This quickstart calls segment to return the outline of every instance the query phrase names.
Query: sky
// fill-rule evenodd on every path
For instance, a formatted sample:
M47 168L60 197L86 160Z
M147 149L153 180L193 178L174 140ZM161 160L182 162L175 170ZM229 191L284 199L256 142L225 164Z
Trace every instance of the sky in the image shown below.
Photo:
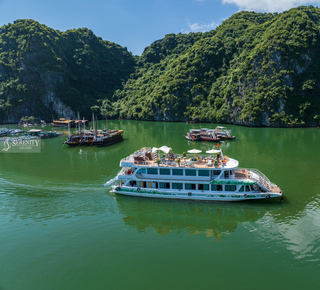
M294 0L0 0L0 26L12 23L18 19L32 19L51 28L63 31L76 28L90 28L95 35L105 40L114 42L125 47L135 55L141 55L144 49L155 41L163 38L166 34L175 33L203 32L214 29L236 12L242 11L271 12L281 12L302 5L320 6L320 1Z

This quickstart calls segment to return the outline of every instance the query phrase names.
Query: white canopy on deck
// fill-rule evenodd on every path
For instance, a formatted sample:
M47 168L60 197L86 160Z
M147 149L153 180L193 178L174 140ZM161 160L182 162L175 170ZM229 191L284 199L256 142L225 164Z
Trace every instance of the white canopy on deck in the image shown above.
M192 153L197 154L195 153L200 153L203 151L201 150L196 149L192 149L187 151L188 153Z
M211 154L219 153L222 151L220 150L212 149L205 152Z
M169 151L173 149L172 148L165 146L163 146L159 148L153 147L152 149L152 153L156 151L160 150L167 154L167 153L171 152Z

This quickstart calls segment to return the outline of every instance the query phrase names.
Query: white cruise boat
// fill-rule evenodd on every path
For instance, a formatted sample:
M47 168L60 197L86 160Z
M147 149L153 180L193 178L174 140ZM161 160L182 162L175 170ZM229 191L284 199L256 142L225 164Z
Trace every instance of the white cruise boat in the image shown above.
M134 196L176 199L212 201L241 201L266 199L267 200L275 198L282 200L283 196L281 189L258 170L252 169L239 168L237 160L224 156L222 150L212 150L206 151L207 155L201 154L196 156L197 150L193 150L187 151L193 154L173 155L170 148L165 145L160 148L143 148L137 151L120 161L121 170L115 178L104 185L107 186L116 182L117 184L112 186L112 191L118 194Z

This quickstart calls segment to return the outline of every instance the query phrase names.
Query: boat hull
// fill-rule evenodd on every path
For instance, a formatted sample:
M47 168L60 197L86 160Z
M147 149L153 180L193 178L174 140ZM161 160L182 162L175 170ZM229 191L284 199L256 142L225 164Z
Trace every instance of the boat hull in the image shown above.
M220 140L220 138L215 138L205 137L201 137L201 140L204 141L219 142Z
M240 193L212 192L208 193L198 192L174 191L161 191L157 189L148 189L132 188L124 186L116 186L110 191L117 194L124 195L140 197L160 198L167 199L182 199L187 200L210 201L221 201L225 202L238 201L261 200L267 200L265 201L274 200L282 200L282 193L262 192L251 193L246 194Z
M123 141L123 136L121 135L117 135L113 136L109 138L105 139L101 141L95 141L94 144L95 145L99 147L107 146L110 145Z
M201 141L201 137L192 138L192 137L186 135L185 138L190 141Z

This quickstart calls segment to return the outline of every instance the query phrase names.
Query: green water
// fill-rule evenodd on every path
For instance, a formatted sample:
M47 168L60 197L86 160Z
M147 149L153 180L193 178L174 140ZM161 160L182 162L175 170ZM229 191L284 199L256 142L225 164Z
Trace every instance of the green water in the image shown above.
M165 145L172 147L175 153L181 153L196 147L204 151L212 148L213 143L192 143L182 137L191 128L200 128L202 124L119 121L109 121L109 127L125 129L125 141L105 148L87 147L70 148L62 145L67 136L42 141L41 153L29 154L0 154L0 289L8 290L15 289L319 289L320 253L320 177L319 155L320 129L287 129L230 127L237 140L220 144L225 154L238 160L241 167L257 168L282 188L285 196L284 202L250 203L211 203L146 199L114 195L102 185L115 176L119 170L119 161L141 147L158 147ZM204 127L215 126L202 123Z

